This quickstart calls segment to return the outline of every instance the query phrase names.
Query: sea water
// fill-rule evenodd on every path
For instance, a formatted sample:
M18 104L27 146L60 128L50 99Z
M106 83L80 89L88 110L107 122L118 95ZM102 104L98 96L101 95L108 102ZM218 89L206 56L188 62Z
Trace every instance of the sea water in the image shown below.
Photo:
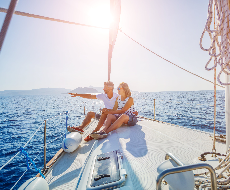
M47 153L46 160L49 161L61 147L61 144L66 132L66 120L68 125L73 126L79 125L84 120L84 106L86 114L89 111L99 112L100 109L103 108L103 102L96 100L90 100L77 97L73 98L66 94L53 96L38 96L0 96L0 166L1 167L17 154L20 148L26 145L25 149L30 157L35 162L37 169L42 169L44 161L43 153L44 125L44 120L46 120L47 146ZM154 118L154 98L155 100L155 119L166 122L190 128L211 132L213 131L214 123L214 96L213 91L179 91L177 92L165 92L141 93L135 92L131 95L134 97L135 107L140 116L144 116L150 118ZM14 185L13 189L17 189L28 179L35 176L38 172L31 165L29 170L25 172L27 169L26 158L21 152L6 166L0 172L0 185L1 189L11 189ZM217 91L216 118L216 134L225 134L225 95L224 91Z

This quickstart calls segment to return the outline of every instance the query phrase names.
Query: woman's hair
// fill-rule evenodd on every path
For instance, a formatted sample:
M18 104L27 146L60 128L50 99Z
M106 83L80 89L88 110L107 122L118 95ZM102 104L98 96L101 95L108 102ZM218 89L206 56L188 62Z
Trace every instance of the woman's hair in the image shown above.
M123 89L125 92L126 97L130 97L131 96L131 92L127 83L122 82L121 84L120 82L120 85Z

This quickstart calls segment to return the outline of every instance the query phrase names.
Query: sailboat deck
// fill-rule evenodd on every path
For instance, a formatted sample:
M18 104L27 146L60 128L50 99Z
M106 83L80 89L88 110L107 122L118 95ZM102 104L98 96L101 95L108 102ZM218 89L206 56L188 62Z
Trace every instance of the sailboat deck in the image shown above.
M93 140L89 142L82 141L78 149L71 153L64 153L47 174L46 179L49 185L50 189L85 189L92 163L94 157L99 154L115 150L120 149L124 156L123 160L124 166L128 175L125 187L119 189L156 189L157 168L165 159L165 154L170 152L186 164L193 164L195 159L205 152L211 152L213 147L213 143L209 133L199 131L177 126L144 119L142 119L133 127L123 126L115 131L105 139L97 140L99 141ZM223 154L227 151L224 143L216 142L216 151ZM95 120L88 128L83 136L83 138L89 134L96 126L97 122Z

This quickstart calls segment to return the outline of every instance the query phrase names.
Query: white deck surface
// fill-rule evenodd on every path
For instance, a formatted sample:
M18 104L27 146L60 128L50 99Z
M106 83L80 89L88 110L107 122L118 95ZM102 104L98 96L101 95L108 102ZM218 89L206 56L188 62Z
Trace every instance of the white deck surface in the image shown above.
M82 141L80 147L72 153L64 153L62 157L56 162L54 166L49 172L46 177L50 189L85 189L88 180L88 176L94 156L106 152L118 149L120 149L124 156L124 166L128 175L125 187L119 189L156 189L157 168L165 159L165 153L170 152L186 164L192 164L197 157L202 153L212 151L213 143L209 134L203 132L172 125L160 123L143 119L137 123L137 125L131 127L123 126L115 131L105 139L97 140L99 141L93 140L89 142ZM225 144L216 142L216 151L220 153L225 153L226 149ZM97 122L94 122L85 132L83 135L83 139L94 129ZM89 157L90 151L95 142L95 149ZM84 162L88 158L87 163L84 168Z

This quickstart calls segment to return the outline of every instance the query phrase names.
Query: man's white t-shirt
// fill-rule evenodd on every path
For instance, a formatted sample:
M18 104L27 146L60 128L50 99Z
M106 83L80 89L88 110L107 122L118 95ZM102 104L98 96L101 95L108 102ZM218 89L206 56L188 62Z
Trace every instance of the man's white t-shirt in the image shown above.
M115 104L116 99L119 95L117 93L113 93L113 96L110 100L107 95L108 94L100 94L96 95L97 99L102 100L104 102L105 108L109 109L113 109L113 108Z

